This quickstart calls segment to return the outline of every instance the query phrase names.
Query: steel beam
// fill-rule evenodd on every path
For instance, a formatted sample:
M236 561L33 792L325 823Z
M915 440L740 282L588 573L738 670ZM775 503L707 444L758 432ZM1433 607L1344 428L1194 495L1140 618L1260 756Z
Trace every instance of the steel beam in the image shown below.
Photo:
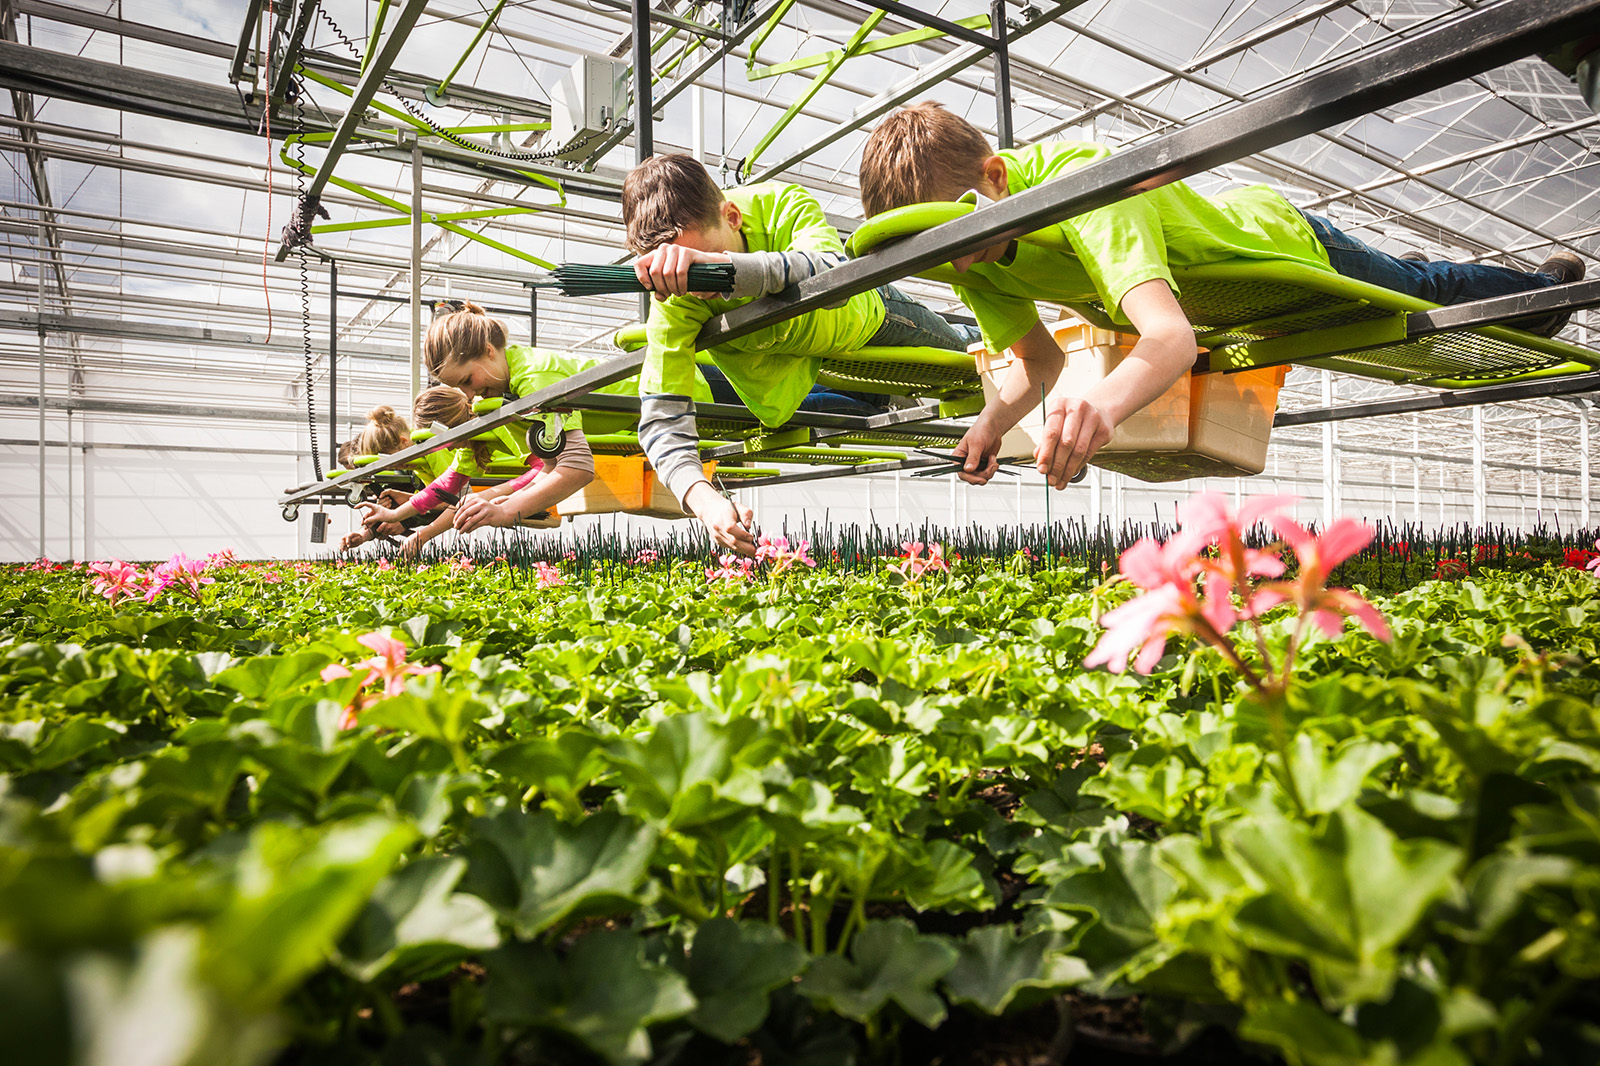
M1279 413L1274 417L1274 428L1280 428L1377 417L1404 413L1460 408L1527 400L1600 392L1600 372L1542 379L1499 386L1488 386L1466 390L1447 390L1421 396Z
M347 148L364 120L367 107L378 91L426 6L427 0L405 0L404 5L394 17L394 22L366 66L350 100L348 108L335 130L324 156L302 194L301 205L315 203L331 177L339 159ZM281 244L275 260L283 262L290 249Z
M311 19L321 0L299 0L299 7L280 56L278 69L270 75L269 101L271 106L276 107L277 102L285 100L285 93L295 70L301 59L305 38Z
M301 347L296 339L275 339L269 344L261 334L210 328L56 314L10 313L0 311L0 330L38 331L111 337L207 347L246 348L299 354ZM368 344L346 345L346 355L399 360L406 357L405 348Z
M1411 313L1406 316L1406 329L1408 340L1440 333L1491 325L1512 324L1519 320L1564 311L1578 310L1600 306L1600 279L1592 279Z
M252 408L216 408L193 404L175 404L101 400L81 398L47 398L43 407L49 411L66 411L173 418L183 420L216 418L232 420L303 423L304 411ZM39 405L37 397L25 394L0 394L0 408L36 409ZM348 417L343 421L348 427L364 424L366 420ZM86 446L92 449L100 446L92 443Z
M1572 0L1559 7L1546 0L1503 0L1410 39L1347 60L1279 90L1142 145L1132 147L1064 178L1010 197L974 213L832 269L779 294L758 300L710 320L699 337L699 347L709 348L908 275L1135 194L1163 185L1431 90L1557 44L1576 34L1600 15L1600 0Z
M251 39L255 34L265 0L247 0L247 5L237 46L234 50L229 70L229 82L236 84L242 79L244 69L251 51Z

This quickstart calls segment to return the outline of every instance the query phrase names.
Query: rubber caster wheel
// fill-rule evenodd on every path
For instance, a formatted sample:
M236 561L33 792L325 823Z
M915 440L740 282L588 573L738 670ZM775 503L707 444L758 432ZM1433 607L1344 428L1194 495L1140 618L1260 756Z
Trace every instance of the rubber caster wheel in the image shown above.
M294 522L298 520L299 509L298 505L287 505L282 508L282 516L285 521L290 522Z
M538 421L531 425L528 431L527 442L531 454L542 460L551 460L563 452L566 442L566 430L558 421L552 419L548 421Z

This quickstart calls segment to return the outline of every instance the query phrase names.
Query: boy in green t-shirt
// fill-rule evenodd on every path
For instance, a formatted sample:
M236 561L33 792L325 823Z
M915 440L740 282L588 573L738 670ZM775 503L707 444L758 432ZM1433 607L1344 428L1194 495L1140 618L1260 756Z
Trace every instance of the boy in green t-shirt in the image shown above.
M1017 357L998 393L954 451L967 457L963 480L982 485L995 473L998 442L1058 379L1065 357L1037 316L1036 299L1074 305L1099 301L1115 321L1131 324L1141 339L1117 368L1079 397L1054 399L1046 413L1046 433L1035 458L1052 485L1061 489L1110 438L1117 425L1160 395L1193 365L1197 352L1193 328L1177 301L1172 269L1237 258L1290 260L1441 303L1463 302L1577 280L1584 274L1582 259L1559 251L1535 274L1482 264L1429 263L1392 258L1337 230L1325 219L1301 212L1269 187L1257 185L1208 198L1177 181L1066 220L1058 225L1075 255L1023 242L1005 242L953 260L955 270L983 280L983 288L954 286L977 320L987 346L997 352L1010 348ZM1036 186L1110 155L1109 148L1093 143L1051 142L995 153L977 128L933 101L899 110L881 122L864 147L860 172L863 207L868 217L911 203L955 200L970 190L991 201ZM1564 314L1523 327L1551 335L1565 324Z
M815 198L795 184L765 183L722 191L702 165L687 154L651 157L631 171L623 187L622 210L639 280L656 295L646 322L647 348L640 380L639 440L654 469L687 510L700 518L720 545L753 556L756 547L748 509L741 510L709 484L700 461L691 388L698 333L710 318L757 297L780 291L846 259L843 245ZM743 403L768 426L782 425L799 409L864 413L857 397L814 387L824 358L868 346L925 346L964 351L969 336L890 286L856 295L837 307L813 311L709 350L715 367L704 368L716 401ZM734 263L735 279L730 293L690 293L687 268L695 262Z

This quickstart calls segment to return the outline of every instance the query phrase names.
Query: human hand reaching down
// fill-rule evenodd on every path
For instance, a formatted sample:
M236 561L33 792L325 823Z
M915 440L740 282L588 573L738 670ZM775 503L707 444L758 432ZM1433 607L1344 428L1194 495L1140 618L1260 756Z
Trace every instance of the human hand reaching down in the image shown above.
M1054 489L1063 489L1085 470L1088 460L1109 442L1115 429L1114 422L1100 409L1081 397L1053 397L1047 404L1043 437L1035 450L1036 467Z
M515 508L509 504L510 496L486 500L477 494L462 501L457 509L454 524L458 533L466 533L482 527L513 527L520 517Z
M718 491L708 482L699 482L690 489L684 503L706 526L717 545L747 557L755 557L756 543L752 530L754 512L748 507L739 506Z

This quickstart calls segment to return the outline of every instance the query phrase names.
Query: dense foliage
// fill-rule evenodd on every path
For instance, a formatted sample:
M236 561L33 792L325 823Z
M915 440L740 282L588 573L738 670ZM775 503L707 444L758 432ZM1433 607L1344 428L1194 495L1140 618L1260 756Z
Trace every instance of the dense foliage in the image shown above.
M1084 669L1100 610L1129 599L1127 589L1089 590L1084 569L1040 567L1031 557L850 571L825 565L708 580L705 560L432 565L170 565L158 596L97 593L86 569L9 569L0 580L0 1042L10 1063L711 1063L816 1064L905 1061L922 1028L1047 1014L1057 1055L1093 1003L1129 997L1146 1047L1173 1047L1210 1025L1298 1064L1581 1062L1600 1050L1600 582L1580 568L1487 571L1373 598L1393 633L1387 644L1358 629L1301 647L1281 704L1269 715L1221 653L1172 641L1150 677ZM1263 650L1282 649L1296 618L1286 606L1265 615Z

